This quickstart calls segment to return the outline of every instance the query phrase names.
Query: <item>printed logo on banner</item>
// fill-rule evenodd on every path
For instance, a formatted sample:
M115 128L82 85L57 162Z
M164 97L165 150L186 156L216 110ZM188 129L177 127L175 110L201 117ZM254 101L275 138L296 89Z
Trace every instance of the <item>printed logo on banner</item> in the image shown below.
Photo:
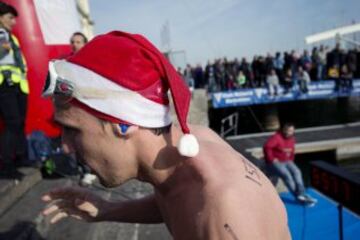
M258 88L254 89L255 94L257 98L261 98L264 92L264 89L261 89Z
M222 93L216 93L212 95L214 96L214 97L217 102L220 102L222 97Z
M356 81L355 79L353 82L353 86L354 88L359 87L360 87L360 80Z
M233 91L219 92L212 94L213 102L215 108L221 108L228 107L249 105L260 104L264 104L289 101L307 100L314 99L323 99L335 97L346 96L358 96L360 92L360 79L354 79L353 82L353 87L351 91L341 91L339 92L335 91L335 82L330 80L325 82L313 82L308 85L309 92L305 94L301 92L299 88L294 87L289 93L285 94L283 90L281 91L279 96L275 97L270 97L266 88L245 89L237 90Z

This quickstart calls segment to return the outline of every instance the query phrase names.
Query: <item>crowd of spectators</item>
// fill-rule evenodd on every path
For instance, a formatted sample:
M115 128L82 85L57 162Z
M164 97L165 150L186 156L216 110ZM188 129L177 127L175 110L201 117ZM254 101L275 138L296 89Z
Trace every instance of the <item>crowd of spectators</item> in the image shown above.
M337 43L333 50L326 46L314 47L311 52L305 49L301 55L294 50L282 53L278 52L274 55L269 53L265 56L259 55L254 56L252 61L248 61L245 57L240 60L236 58L231 62L227 58L217 59L213 62L209 61L204 68L199 64L195 66L188 64L184 70L178 67L178 72L183 75L184 79L191 88L207 88L210 92L230 90L245 88L268 87L270 95L277 95L280 84L284 89L285 93L290 91L294 86L298 86L299 90L305 94L308 90L308 84L312 81L320 81L330 79L336 80L336 90L352 90L352 78L360 78L360 48L355 48L347 50L341 48Z

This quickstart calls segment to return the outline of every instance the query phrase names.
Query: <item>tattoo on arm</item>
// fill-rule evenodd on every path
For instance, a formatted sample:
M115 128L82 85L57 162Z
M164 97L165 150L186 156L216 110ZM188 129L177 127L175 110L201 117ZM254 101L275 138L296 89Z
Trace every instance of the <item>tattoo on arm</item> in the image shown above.
M230 234L233 240L239 240L239 239L236 235L232 229L229 225L229 224L226 223L224 226L225 230Z
M261 182L260 176L255 166L253 165L249 162L244 159L242 159L243 163L244 163L245 171L246 172L245 175L246 178L252 181L260 186L262 185Z

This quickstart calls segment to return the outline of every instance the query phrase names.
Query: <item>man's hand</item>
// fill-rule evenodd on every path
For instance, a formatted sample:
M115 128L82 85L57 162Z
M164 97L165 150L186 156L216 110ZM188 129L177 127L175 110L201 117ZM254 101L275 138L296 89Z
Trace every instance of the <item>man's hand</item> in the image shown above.
M42 197L43 201L50 203L43 211L42 214L46 216L52 214L50 222L55 223L64 218L69 216L73 217L77 219L84 220L90 222L100 221L100 218L105 209L107 209L108 202L86 189L78 187L66 187L64 188L60 188L49 192Z

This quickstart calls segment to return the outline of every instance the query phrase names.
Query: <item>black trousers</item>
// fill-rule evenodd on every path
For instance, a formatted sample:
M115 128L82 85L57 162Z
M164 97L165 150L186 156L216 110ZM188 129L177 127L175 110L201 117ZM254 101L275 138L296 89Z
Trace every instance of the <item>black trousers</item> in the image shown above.
M21 92L18 85L9 86L4 82L0 86L0 111L1 117L5 125L5 128L1 135L0 148L0 153L6 168L7 167L13 167L14 163L13 158L15 157L22 161L27 161L27 142L24 130L27 105L27 95Z

